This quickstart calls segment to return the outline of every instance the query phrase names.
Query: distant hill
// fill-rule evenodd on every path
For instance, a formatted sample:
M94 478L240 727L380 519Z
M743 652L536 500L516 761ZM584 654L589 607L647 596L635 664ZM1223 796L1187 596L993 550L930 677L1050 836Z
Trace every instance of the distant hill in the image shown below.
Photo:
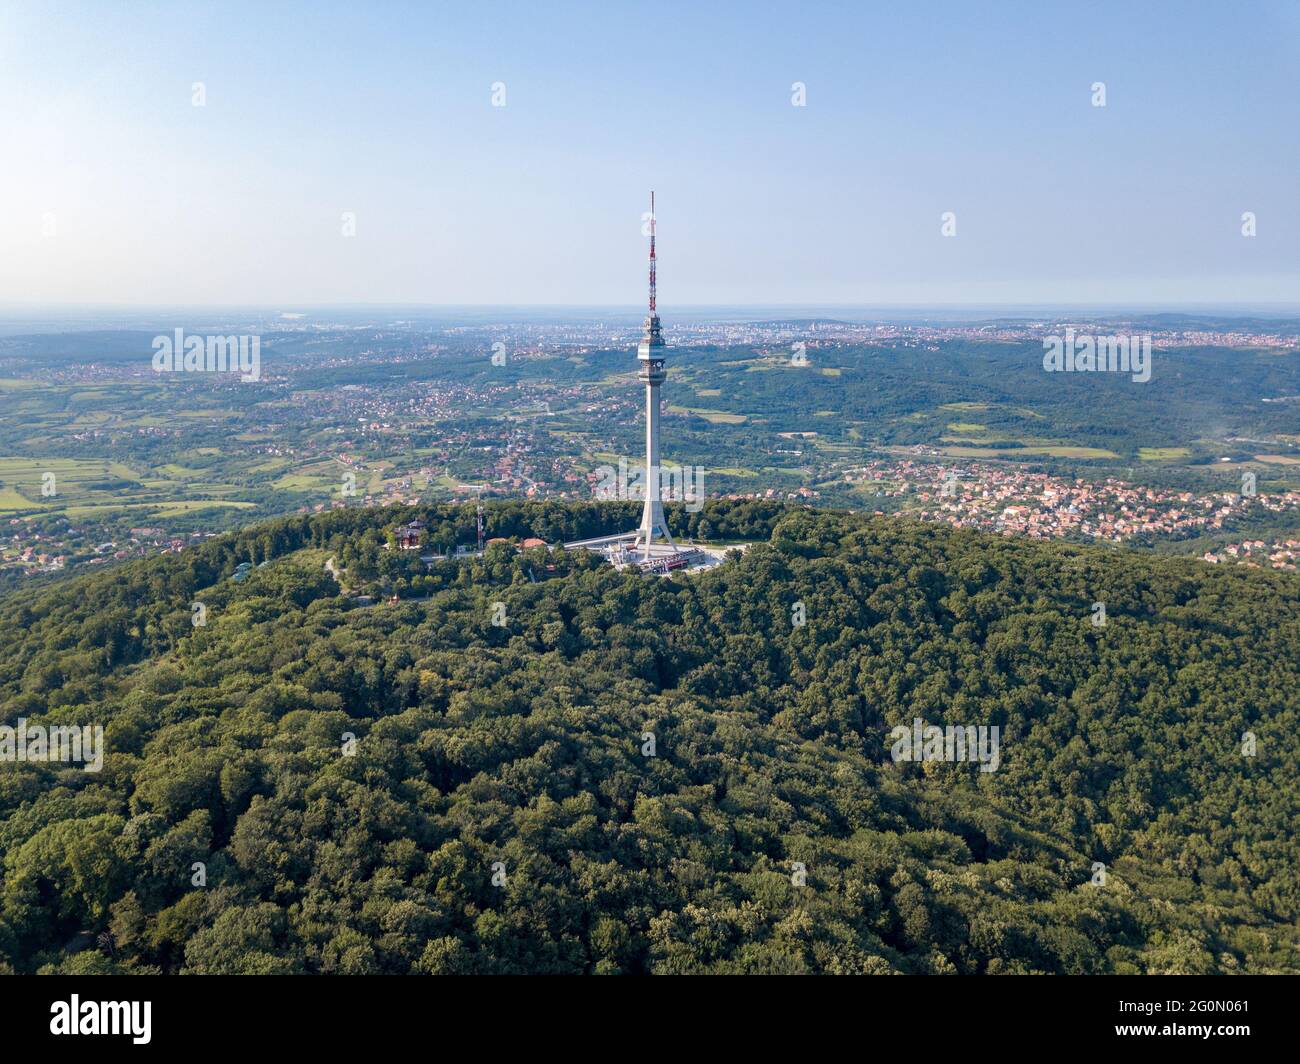
M105 725L104 769L0 761L0 969L78 972L722 972L1300 972L1300 846L1295 837L1300 786L1300 579L1131 552L985 536L941 526L756 503L719 503L670 517L678 533L761 541L716 571L667 579L620 574L588 555L493 546L482 559L435 565L384 546L395 526L423 516L430 541L470 542L472 507L354 509L272 522L188 550L0 599L0 723ZM635 506L509 504L489 508L489 536L556 540L624 528ZM925 724L999 728L999 765L894 761L892 728ZM329 556L345 569L348 597L323 566Z

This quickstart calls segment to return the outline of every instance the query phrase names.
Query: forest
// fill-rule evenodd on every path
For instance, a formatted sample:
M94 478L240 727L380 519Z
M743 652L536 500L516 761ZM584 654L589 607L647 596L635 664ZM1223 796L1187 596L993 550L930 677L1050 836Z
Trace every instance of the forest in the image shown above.
M1295 837L1300 789L1300 582L1294 575L1125 551L986 535L939 525L762 502L711 502L699 513L670 512L675 533L750 544L713 571L662 578L617 571L590 554L493 543L482 557L426 564L391 545L396 527L421 517L430 549L474 541L472 506L353 508L271 521L183 551L0 597L0 724L103 725L104 768L0 760L0 971L24 973L611 973L1300 973L1300 846ZM489 537L558 541L628 528L637 504L510 503L487 508ZM891 760L889 731L915 721L1001 729L1000 765Z

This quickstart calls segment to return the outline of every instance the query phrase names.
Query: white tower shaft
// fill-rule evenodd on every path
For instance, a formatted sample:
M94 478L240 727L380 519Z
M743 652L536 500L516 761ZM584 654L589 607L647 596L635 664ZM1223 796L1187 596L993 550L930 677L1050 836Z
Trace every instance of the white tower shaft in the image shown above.
M672 538L667 527L661 496L660 449L659 440L661 405L661 380L648 379L646 385L646 452L645 497L643 512L636 542L648 549L656 536L672 544ZM642 379L647 379L643 372Z

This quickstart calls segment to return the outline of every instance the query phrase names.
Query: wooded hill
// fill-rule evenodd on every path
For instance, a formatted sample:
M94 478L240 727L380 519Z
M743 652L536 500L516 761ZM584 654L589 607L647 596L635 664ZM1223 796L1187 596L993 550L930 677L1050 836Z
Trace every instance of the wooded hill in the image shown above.
M1294 836L1300 787L1300 581L1293 575L964 532L938 524L721 501L671 519L677 532L763 541L718 570L666 579L619 573L589 555L491 546L484 558L423 567L417 553L385 549L394 527L422 516L431 542L472 542L472 507L356 509L277 521L186 551L0 598L0 723L104 725L105 767L0 762L0 969L24 972L905 972L1300 972L1300 849ZM628 528L636 505L509 504L489 508L489 535L560 540ZM889 730L914 722L1000 727L1001 765L892 762ZM346 569L347 597L322 566L329 556Z

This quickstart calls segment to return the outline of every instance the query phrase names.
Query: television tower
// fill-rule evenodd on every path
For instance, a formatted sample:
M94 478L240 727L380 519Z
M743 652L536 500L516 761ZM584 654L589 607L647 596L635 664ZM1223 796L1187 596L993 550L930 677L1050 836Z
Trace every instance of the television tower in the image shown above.
M658 535L676 549L667 527L660 495L661 490L659 437L661 409L660 389L666 378L664 363L664 343L656 307L656 262L654 193L652 190L650 204L649 306L637 355L640 365L638 377L646 385L646 434L645 499L643 513L632 550L641 548L648 559L653 540Z

